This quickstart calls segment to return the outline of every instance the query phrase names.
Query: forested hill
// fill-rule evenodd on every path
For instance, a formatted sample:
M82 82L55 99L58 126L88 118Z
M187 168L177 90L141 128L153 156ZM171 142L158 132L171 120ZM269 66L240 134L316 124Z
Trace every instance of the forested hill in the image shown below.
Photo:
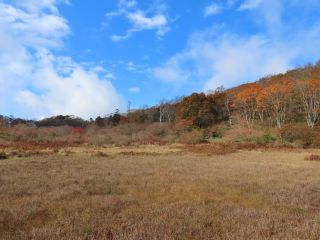
M226 121L232 124L232 122L242 120L251 128L256 124L262 124L271 128L275 127L280 129L284 124L305 123L309 128L313 128L319 123L320 103L320 65L311 65L306 67L291 70L284 74L272 75L263 78L253 83L248 83L229 89L225 90L223 86L207 93L194 93L179 100L173 103L162 103L157 106L150 108L137 110L128 114L129 121L137 122L174 122L181 125L203 128Z
M67 125L75 127L85 127L94 123L100 127L115 126L119 124L134 123L149 123L158 122L162 123L167 122L187 127L204 128L223 122L227 122L232 124L241 120L245 122L250 129L256 124L263 124L271 127L281 128L284 124L305 123L308 127L313 128L319 123L320 105L320 66L318 64L292 70L284 74L274 75L265 77L253 83L248 83L226 90L222 86L216 89L207 93L195 93L175 101L167 102L162 102L156 106L134 110L130 110L126 113L121 114L117 111L113 114L103 117L98 117L94 120L86 121L73 116L57 116L38 121L29 121L18 118L0 116L0 121L5 124L13 125L22 124L34 124L39 127L58 126Z
M245 119L248 126L252 127L255 121L259 121L263 122L268 121L269 125L281 128L282 125L287 123L304 122L312 129L319 121L320 103L320 65L309 66L288 71L287 73L270 76L263 78L256 82L242 85L226 91L227 98L229 99L232 112L238 112Z

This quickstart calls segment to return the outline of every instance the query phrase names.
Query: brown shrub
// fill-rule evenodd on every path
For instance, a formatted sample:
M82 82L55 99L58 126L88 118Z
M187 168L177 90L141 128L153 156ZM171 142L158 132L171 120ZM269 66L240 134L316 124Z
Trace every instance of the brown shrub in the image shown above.
M95 156L102 157L108 157L110 156L106 153L100 151L96 153Z
M311 129L309 128L304 124L297 124L293 125L293 124L283 126L278 133L281 139L284 141L292 143L297 143L297 144L302 146L303 147L308 147L312 145L313 141L313 134Z
M151 124L145 124L129 123L131 124L120 125L110 128L106 128L88 127L87 132L86 141L94 145L102 145L106 144L109 145L124 146L128 146L134 144L163 144L167 142L173 142L175 138L174 132L169 125L164 123L162 124L157 123Z
M4 160L8 158L7 154L3 152L0 152L0 160Z
M67 126L53 127L39 127L22 124L17 125L5 130L2 135L4 135L9 141L24 142L28 142L40 144L47 143L63 142L74 143L79 142L83 142L83 136L79 134L72 134L72 128Z
M203 154L210 156L215 155L227 155L233 153L234 153L237 151L237 147L234 145L216 144L201 144L203 145L199 145L193 146L195 145L189 146L191 145L185 146L183 146L183 150L186 151L194 153Z
M320 155L312 154L310 155L305 157L305 160L308 161L320 161Z
M119 155L130 156L159 156L162 154L155 152L142 152L126 151L122 151L124 152L120 152Z
M99 146L106 144L114 144L114 142L111 136L101 133L97 133L95 134L89 135L88 138L88 142L91 144Z
M203 131L194 129L196 130L194 130L190 132L185 132L181 133L181 134L178 138L177 142L179 143L186 144L194 144L205 143L206 141Z

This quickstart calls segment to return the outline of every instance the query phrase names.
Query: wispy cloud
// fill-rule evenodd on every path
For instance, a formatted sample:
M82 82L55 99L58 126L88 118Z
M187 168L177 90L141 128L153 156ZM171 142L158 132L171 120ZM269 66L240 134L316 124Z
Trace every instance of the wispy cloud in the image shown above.
M186 57L185 52L182 52L182 53L175 55L166 61L162 66L156 67L152 70L153 75L158 79L165 82L172 84L182 84L186 82L189 78L191 74L189 69L183 67Z
M250 35L242 35L231 32L226 25L218 26L194 33L190 37L184 50L172 56L160 66L154 68L153 73L155 77L170 84L176 84L177 80L181 86L191 82L196 82L202 85L203 90L213 89L221 85L228 87L234 86L242 83L254 81L265 75L282 72L296 66L297 62L302 60L315 61L320 55L320 49L317 47L320 42L320 22L316 22L308 26L299 24L293 25L292 22L283 20L283 6L288 1L273 0L269 0L260 5L249 5L249 1L246 1L246 8L255 6L255 12L263 21L266 29L257 33L253 33ZM295 2L290 6L297 8L307 3ZM277 23L274 28L282 31L271 31L272 23ZM297 19L292 19L293 22L297 22Z
M129 89L129 92L134 93L139 93L140 92L140 88L138 87L133 87Z
M122 41L127 39L131 37L134 33L149 30L153 30L159 38L163 37L170 29L169 25L170 21L166 13L165 14L166 9L163 4L159 4L156 8L146 10L144 11L138 8L136 1L129 1L119 0L118 7L117 11L107 13L106 16L110 19L117 16L122 16L126 18L132 27L128 29L126 33L121 35L115 34L110 38L114 41Z
M135 0L118 0L118 9L119 10L106 13L106 17L110 19L114 18L112 17L120 16L126 14L126 12L131 11L129 10L135 7L136 7L137 3Z
M216 15L222 12L223 8L223 6L217 3L213 3L205 7L204 12L204 16L206 17L214 15Z
M263 4L264 0L246 0L239 6L239 10L251 10L256 8L260 5Z

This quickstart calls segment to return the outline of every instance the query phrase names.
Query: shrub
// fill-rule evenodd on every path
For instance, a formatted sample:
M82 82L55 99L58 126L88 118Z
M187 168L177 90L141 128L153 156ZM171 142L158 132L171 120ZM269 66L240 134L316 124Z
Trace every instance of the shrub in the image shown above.
M3 152L0 152L0 160L4 160L8 158L7 154Z
M109 136L104 134L97 134L90 136L89 141L89 143L90 143L94 145L101 146L105 144L114 144L114 143L113 139Z
M267 133L265 134L259 138L257 139L257 143L260 144L269 144L275 142L277 139L278 138L270 133Z
M192 144L207 143L206 137L205 137L204 133L200 130L192 130L194 131L186 132L182 133L178 138L177 142L184 144Z
M222 138L222 133L219 131L215 131L211 132L211 138Z
M214 125L210 128L208 130L208 137L211 138L215 139L219 139L223 137L226 131L230 129L230 127L225 125L226 124L221 124L217 125Z
M168 123L161 123L163 124L158 123L155 123L148 125L146 129L146 132L150 133L155 136L161 138L165 137L166 136L172 131Z
M314 146L319 144L317 140L318 135L315 129L311 129L309 128L304 124L289 124L291 125L286 125L282 127L283 128L279 130L279 134L282 140L285 141L292 143L297 143L303 147L307 148L308 147Z
M307 161L320 161L320 155L312 154L310 156L306 156L305 159Z

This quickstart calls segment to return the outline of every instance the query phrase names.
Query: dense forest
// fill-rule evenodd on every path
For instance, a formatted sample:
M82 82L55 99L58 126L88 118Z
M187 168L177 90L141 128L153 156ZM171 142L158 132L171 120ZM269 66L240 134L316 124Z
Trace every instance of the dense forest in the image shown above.
M112 115L98 117L94 119L86 120L73 116L56 116L38 121L27 120L11 117L0 116L1 126L7 128L24 125L37 128L59 127L67 126L81 133L90 128L100 129L110 129L120 126L134 126L130 128L138 128L143 125L144 127L156 123L173 129L175 135L181 135L181 131L188 132L201 131L201 138L221 135L219 129L234 128L241 125L251 130L256 129L275 132L276 138L286 139L292 142L301 138L305 145L314 143L320 118L320 65L316 64L288 71L284 74L268 76L252 83L248 83L229 89L221 87L206 93L195 93L177 100L168 102L162 101L159 105L133 110L128 109L127 113L120 113L117 109ZM209 134L206 129L216 129Z

